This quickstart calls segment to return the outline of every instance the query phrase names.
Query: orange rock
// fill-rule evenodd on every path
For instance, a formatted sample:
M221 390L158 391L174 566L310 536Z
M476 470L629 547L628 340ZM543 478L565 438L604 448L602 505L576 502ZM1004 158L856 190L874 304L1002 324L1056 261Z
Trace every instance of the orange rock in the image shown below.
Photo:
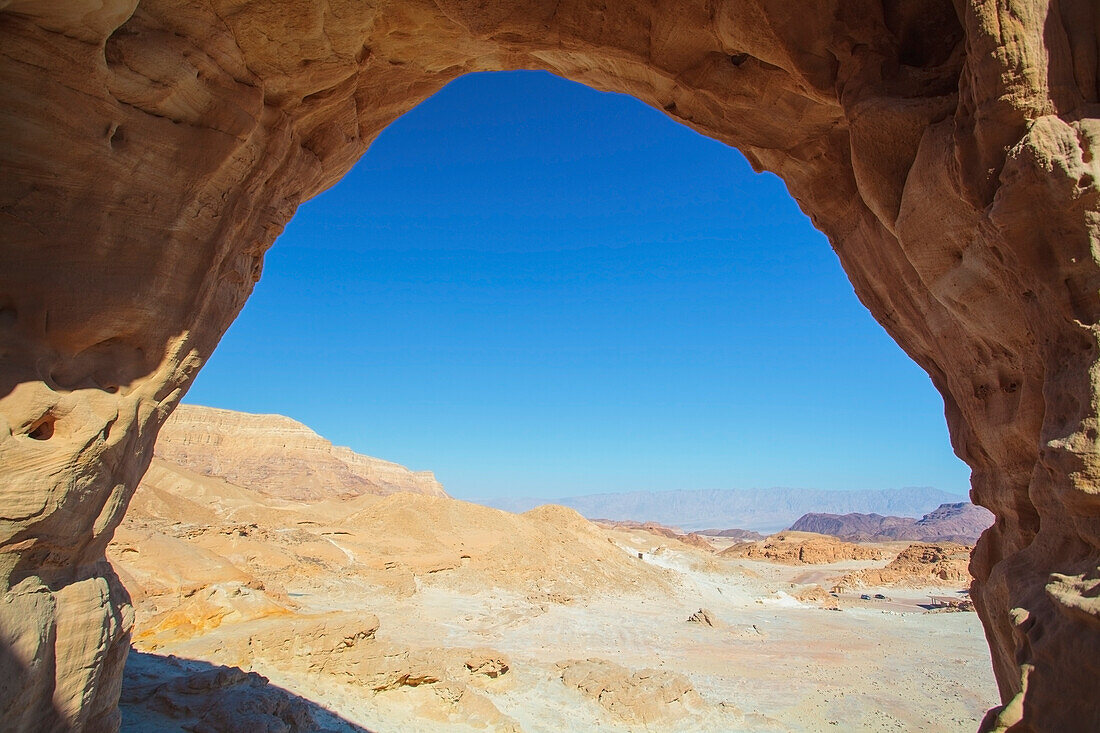
M852 560L872 560L882 558L882 553L880 549L842 541L830 536L803 532L786 531L769 537L759 542L738 543L727 548L719 553L719 557L764 560L788 565L821 564Z

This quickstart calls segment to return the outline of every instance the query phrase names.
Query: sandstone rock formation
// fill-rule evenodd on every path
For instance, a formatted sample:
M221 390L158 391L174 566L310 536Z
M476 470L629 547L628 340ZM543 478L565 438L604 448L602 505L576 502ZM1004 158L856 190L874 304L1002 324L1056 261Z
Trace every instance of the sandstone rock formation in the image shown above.
M854 541L918 540L928 542L952 542L964 544L974 544L983 531L993 524L993 515L986 509L967 503L943 504L920 519L870 514L853 513L842 515L823 513L809 513L804 515L789 528L793 531L800 531L831 535L845 540Z
M964 587L970 583L968 568L972 547L953 543L917 543L907 547L884 568L872 568L843 576L836 584L841 587L857 588L861 587L906 586L949 585L953 584Z
M154 457L200 474L220 477L233 484L279 498L305 500L373 494L388 494L401 491L437 496L447 496L431 471L413 472L401 465L359 454L345 447L337 447L300 423L280 415L259 415L191 405L179 405L161 429L154 450Z
M741 149L756 168L775 172L833 245L860 299L941 391L955 451L973 468L971 498L997 516L972 555L973 596L986 629L1004 704L984 727L1067 730L1100 727L1093 687L1100 674L1100 344L1100 110L1099 11L1093 0L724 1L634 3L426 0L375 3L299 0L278 5L210 0L5 0L0 11L2 112L0 158L0 458L6 480L0 492L0 643L7 672L0 694L0 728L112 729L130 623L129 601L103 554L150 459L156 434L252 290L266 251L299 204L339 179L387 124L449 80L472 70L540 68L595 87L631 94L701 132Z
M810 584L791 591L790 596L803 603L812 603L828 609L834 609L838 608L838 598L834 597L831 593L819 584Z
M788 531L771 536L759 542L744 542L732 545L719 553L719 557L761 560L789 565L822 564L850 560L875 560L883 557L881 549L841 541L831 536L802 532Z
M303 673L324 684L349 684L365 695L401 689L427 687L436 693L426 699L439 701L421 713L482 729L510 731L519 729L486 698L474 689L476 676L495 679L509 672L507 658L490 650L408 649L374 639L379 620L368 613L332 613L317 617L301 617L251 625L245 633L226 634L219 655L238 666L213 665L138 652L137 664L127 666L123 702L138 722L131 730L179 729L201 731L270 730L313 732L331 731L324 708L270 684L262 675L241 669L258 663ZM350 724L338 726L343 730L366 730Z
M628 723L645 726L655 726L682 718L701 705L701 699L689 680L680 675L663 670L645 669L633 672L605 659L592 658L585 660L567 660L558 664L563 683L597 702L615 718Z

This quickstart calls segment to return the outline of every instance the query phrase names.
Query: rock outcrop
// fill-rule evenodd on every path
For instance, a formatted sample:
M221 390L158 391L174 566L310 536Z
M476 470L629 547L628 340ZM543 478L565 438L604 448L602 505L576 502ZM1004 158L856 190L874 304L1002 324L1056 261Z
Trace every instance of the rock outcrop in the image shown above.
M715 627L720 625L720 623L711 612L704 608L701 608L689 616L687 620L690 623L694 623L709 627Z
M366 731L360 727L338 719L323 707L270 684L264 676L241 669L258 664L298 673L327 685L351 684L361 696L412 688L432 689L421 713L464 727L518 732L519 727L476 690L477 678L496 679L510 670L506 657L490 650L409 649L375 640L379 620L369 614L330 613L317 617L303 617L251 626L251 633L227 636L218 655L240 666L216 666L194 660L137 652L136 664L127 666L123 702L133 730L163 730L228 731L247 730L317 732L337 730Z
M826 534L850 541L917 540L927 542L951 542L972 545L993 522L993 515L987 510L969 503L943 504L920 519L870 514L853 513L841 515L822 513L807 513L791 526L789 530Z
M0 168L0 454L5 480L0 492L0 643L7 673L0 694L0 728L111 730L130 627L129 601L103 554L152 455L156 435L261 276L263 256L299 204L340 179L386 125L451 79L474 70L538 68L599 88L633 95L699 131L741 149L756 168L776 173L833 246L860 299L941 391L955 451L973 468L971 498L997 515L972 554L973 597L985 627L1004 704L985 721L986 729L1100 729L1094 682L1100 675L1100 342L1100 104L1097 6L1094 0L768 1L621 3L429 0L364 4L311 0L269 4L203 0L7 0L0 14L2 100Z
M845 575L836 584L841 587L867 587L910 586L921 587L930 585L967 586L971 580L968 570L971 547L954 543L917 543L906 548L884 568L872 568Z
M658 726L675 721L681 723L695 709L702 707L702 700L688 679L678 674L664 670L644 669L633 672L605 659L592 658L585 660L566 660L558 664L562 681L568 687L574 688L597 703L611 715L614 720L640 726Z
M326 728L314 716L318 707L270 684L262 675L232 667L206 665L173 658L159 658L138 653L134 662L127 666L127 690L122 699L132 713L138 712L133 729L162 730L226 731L230 730L318 732Z
M734 544L719 553L719 557L758 560L790 565L824 564L852 560L877 560L883 557L881 549L842 541L830 536L803 532L789 531L773 535L759 542L745 542Z

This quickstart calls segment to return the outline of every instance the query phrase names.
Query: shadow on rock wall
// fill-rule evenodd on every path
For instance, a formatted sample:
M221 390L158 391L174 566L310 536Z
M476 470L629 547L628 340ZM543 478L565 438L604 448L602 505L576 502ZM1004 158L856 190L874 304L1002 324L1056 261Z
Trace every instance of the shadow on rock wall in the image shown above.
M39 683L43 675L29 668L18 646L13 647L11 630L3 628L0 623L0 711L6 711L4 721L16 725L37 725L44 730L59 730L63 728L64 717L51 700L51 696L45 695L31 697L23 693L28 689ZM52 668L49 675L52 683Z

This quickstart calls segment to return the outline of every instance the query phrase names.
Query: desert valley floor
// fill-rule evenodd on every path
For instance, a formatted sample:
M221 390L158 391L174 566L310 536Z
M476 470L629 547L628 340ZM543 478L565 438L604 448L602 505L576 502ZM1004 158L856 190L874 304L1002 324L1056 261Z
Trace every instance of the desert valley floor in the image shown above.
M959 545L900 542L851 544L817 534L789 533L754 543L674 533L660 527L590 522L569 508L547 506L517 515L447 498L416 473L417 491L301 496L274 486L274 473L219 477L209 443L174 452L166 439L108 553L134 600L137 621L122 694L123 730L222 730L229 721L248 730L415 731L510 730L520 731L973 730L998 697L977 615L931 608L930 596L964 599L966 552ZM400 467L381 462L367 474L393 482ZM308 459L327 461L320 447Z

